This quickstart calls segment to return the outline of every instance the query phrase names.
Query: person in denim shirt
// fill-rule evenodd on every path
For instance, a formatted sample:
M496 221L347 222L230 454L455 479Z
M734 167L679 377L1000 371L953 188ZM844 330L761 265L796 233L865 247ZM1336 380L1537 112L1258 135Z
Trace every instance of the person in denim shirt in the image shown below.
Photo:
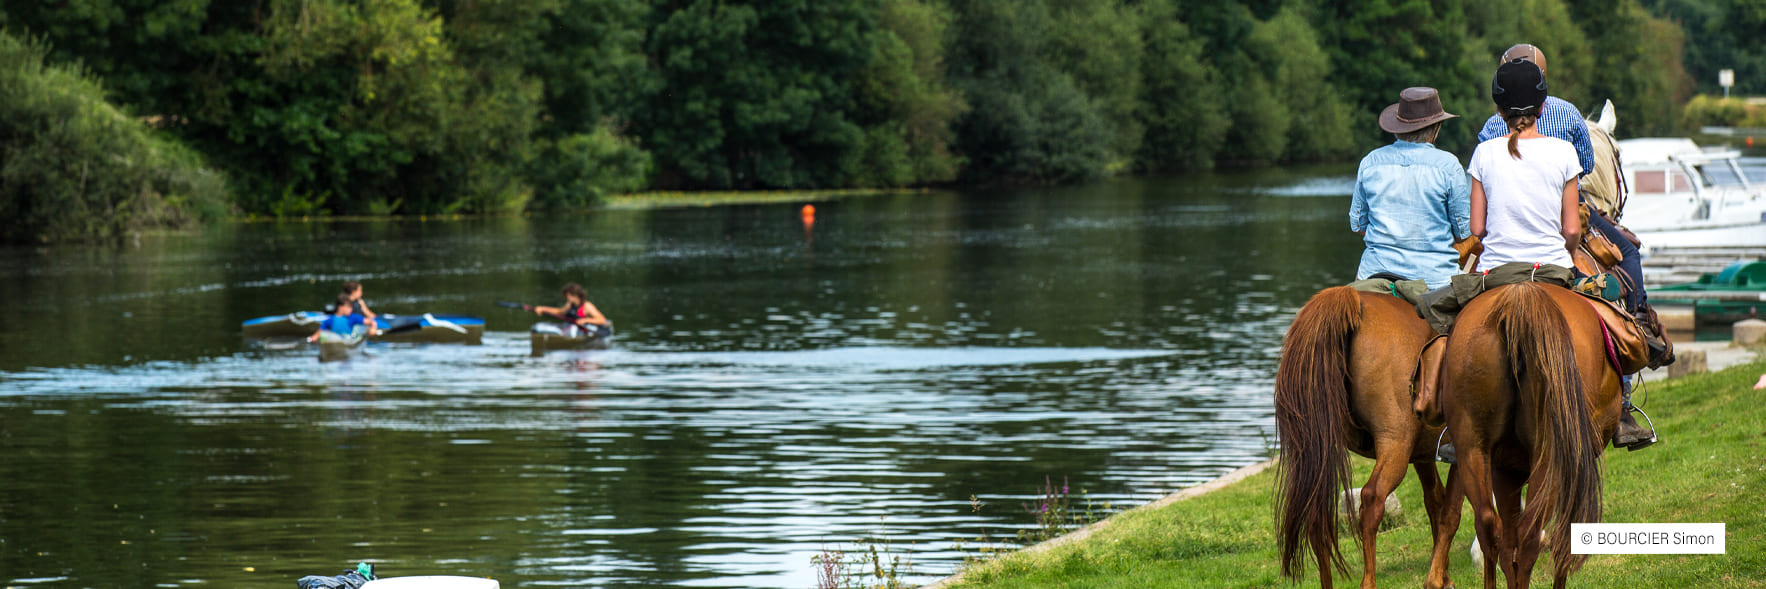
M1403 89L1399 102L1386 108L1379 119L1381 128L1396 135L1396 142L1374 150L1361 159L1349 214L1351 230L1363 235L1365 246L1356 279L1364 279L1383 273L1426 282L1430 289L1448 286L1450 276L1459 273L1459 255L1452 243L1470 236L1469 183L1457 157L1432 145L1444 121L1458 117L1443 110L1437 90L1423 86Z

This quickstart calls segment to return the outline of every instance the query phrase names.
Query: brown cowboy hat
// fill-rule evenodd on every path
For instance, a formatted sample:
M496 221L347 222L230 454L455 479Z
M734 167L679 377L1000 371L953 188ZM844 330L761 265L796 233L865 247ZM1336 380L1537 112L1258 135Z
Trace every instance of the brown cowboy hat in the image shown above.
M1439 122L1458 117L1443 110L1437 90L1429 87L1411 87L1403 90L1400 95L1400 101L1387 107L1382 113L1379 120L1380 127L1384 130L1396 134L1409 133L1417 131Z

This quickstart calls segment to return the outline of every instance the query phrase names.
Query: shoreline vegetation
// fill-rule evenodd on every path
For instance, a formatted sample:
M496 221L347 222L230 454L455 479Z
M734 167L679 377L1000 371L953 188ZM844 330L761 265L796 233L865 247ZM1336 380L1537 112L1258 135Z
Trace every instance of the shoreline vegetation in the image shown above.
M1608 451L1603 455L1604 522L1726 523L1727 555L1594 555L1571 582L1581 585L1716 588L1766 587L1766 580L1744 571L1766 570L1766 514L1760 507L1759 491L1766 486L1766 405L1759 401L1766 392L1752 389L1766 365L1757 349L1755 360L1717 372L1649 383L1639 394L1665 442L1640 453ZM1264 462L1144 506L1124 511L1078 533L966 566L955 575L926 586L939 589L974 589L1016 587L1275 587L1292 583L1280 576L1270 506L1275 473ZM1399 587L1420 585L1427 570L1432 539L1415 476L1408 476L1396 492L1402 508L1382 522L1378 562L1380 583ZM1482 571L1470 563L1471 513L1467 506L1461 510L1462 523L1451 550L1450 575L1460 587L1480 584ZM1372 461L1354 456L1352 481L1366 481ZM1359 582L1359 560L1352 577L1336 576L1335 583L1349 587ZM1534 583L1550 583L1550 568L1537 567ZM1302 585L1317 585L1316 572L1299 580Z
M1109 177L1207 169L1347 161L1388 140L1373 121L1401 87L1431 84L1464 120L1445 127L1439 144L1452 151L1470 148L1496 54L1517 41L1540 43L1552 57L1552 94L1584 106L1612 97L1626 112L1626 134L1676 133L1693 90L1714 94L1717 68L1735 68L1738 94L1766 94L1766 15L1742 0L1531 0L1396 2L1133 0L822 0L817 2L592 0L279 0L155 3L95 0L81 3L11 3L0 9L9 98L0 104L1 128L0 242L94 241L242 216L276 217L495 214L585 209L626 194L713 191L838 190L1074 183Z
M863 189L807 190L695 191L657 191L609 195L592 207L559 211L492 213L461 213L426 215L410 214L362 215L309 215L297 217L281 217L257 215L235 216L226 221L238 223L313 222L347 222L461 220L542 214L587 214L607 210L645 210L723 206L783 204L812 204L844 199L899 194L919 194L936 191L930 188L869 188Z

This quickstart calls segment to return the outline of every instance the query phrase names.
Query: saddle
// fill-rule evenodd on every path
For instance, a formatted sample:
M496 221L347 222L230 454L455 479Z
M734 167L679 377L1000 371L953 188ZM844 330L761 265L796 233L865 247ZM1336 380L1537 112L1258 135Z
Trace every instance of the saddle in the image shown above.
M1620 273L1608 272L1608 267L1598 263L1585 248L1574 255L1579 270L1588 276L1575 279L1569 269L1551 265L1505 264L1483 274L1455 275L1452 286L1431 292L1416 303L1419 314L1436 328L1438 335L1424 345L1413 368L1410 386L1413 397L1413 409L1425 425L1439 426L1442 419L1435 392L1439 363L1445 353L1445 341L1460 308L1471 299L1496 286L1528 281L1549 283L1564 287L1584 296L1600 319L1606 358L1620 374L1631 374L1649 366L1650 350L1638 318L1623 309L1621 289L1628 286Z

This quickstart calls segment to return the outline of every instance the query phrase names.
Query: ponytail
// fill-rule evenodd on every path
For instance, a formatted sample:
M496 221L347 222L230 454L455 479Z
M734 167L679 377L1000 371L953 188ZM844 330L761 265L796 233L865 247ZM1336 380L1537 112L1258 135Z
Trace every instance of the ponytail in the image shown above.
M1538 117L1535 110L1535 114L1518 114L1514 115L1504 114L1503 117L1509 130L1508 150L1512 158L1519 160L1522 156L1518 149L1518 136L1522 131L1535 125Z

